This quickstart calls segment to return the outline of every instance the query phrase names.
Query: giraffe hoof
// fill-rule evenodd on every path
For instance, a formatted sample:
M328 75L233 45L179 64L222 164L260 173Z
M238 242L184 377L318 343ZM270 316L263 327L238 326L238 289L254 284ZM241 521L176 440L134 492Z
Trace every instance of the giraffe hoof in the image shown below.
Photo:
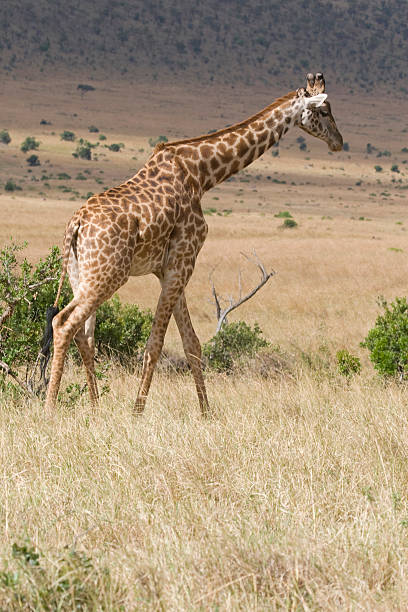
M210 419L215 417L215 411L208 405L204 406L206 407L201 407L201 413L202 417L206 419Z
M145 405L145 403L137 402L136 403L133 409L133 415L137 417L142 415L144 411Z

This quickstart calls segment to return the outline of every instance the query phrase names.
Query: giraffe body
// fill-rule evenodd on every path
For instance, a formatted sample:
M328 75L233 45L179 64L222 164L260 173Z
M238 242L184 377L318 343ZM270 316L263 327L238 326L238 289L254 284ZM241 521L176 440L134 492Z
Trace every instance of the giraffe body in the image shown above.
M67 271L75 298L53 319L54 353L46 403L55 406L66 353L70 342L75 340L85 365L91 401L96 404L98 397L94 366L94 333L96 309L133 275L155 274L161 282L161 291L151 333L146 346L141 379L135 410L139 413L144 408L154 369L161 352L170 316L174 315L194 378L202 413L208 413L208 403L201 366L201 347L190 320L184 290L193 272L197 256L206 238L207 228L200 203L203 193L249 164L275 143L295 124L317 137L324 139L334 151L342 148L342 138L337 129L324 93L323 75L308 75L307 88L292 92L243 122L210 135L158 145L146 163L134 177L121 185L91 198L76 212L67 226L64 244L63 269L60 286Z

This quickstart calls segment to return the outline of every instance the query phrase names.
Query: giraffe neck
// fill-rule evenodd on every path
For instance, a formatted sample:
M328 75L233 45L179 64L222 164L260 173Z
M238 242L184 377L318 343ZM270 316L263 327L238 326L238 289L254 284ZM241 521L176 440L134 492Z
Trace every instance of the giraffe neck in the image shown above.
M201 193L211 188L247 166L259 157L282 137L295 122L302 107L302 98L297 97L296 92L292 92L280 99L245 121L210 135L186 140L171 142L165 145L165 149L171 149L187 176L187 182L197 191Z

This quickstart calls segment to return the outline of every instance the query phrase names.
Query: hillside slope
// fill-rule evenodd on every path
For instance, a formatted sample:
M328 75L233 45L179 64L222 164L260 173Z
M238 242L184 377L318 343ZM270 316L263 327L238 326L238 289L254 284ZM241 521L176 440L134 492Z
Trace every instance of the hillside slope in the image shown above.
M167 77L200 80L204 83L214 80L249 83L279 78L280 83L287 85L293 84L293 76L311 70L322 70L330 74L331 82L337 81L350 89L357 87L371 88L378 83L389 85L395 84L404 91L408 74L408 3L404 0L371 0L367 2L352 0L261 0L245 3L238 0L207 0L201 4L188 1L144 0L57 0L4 0L0 5L0 71L33 74L37 69L48 74L68 70L87 75L155 79Z

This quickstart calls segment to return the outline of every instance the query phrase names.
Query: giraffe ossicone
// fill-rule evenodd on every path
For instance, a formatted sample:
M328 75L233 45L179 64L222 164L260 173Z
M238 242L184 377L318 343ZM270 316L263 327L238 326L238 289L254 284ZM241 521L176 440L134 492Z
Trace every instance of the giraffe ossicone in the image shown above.
M57 306L64 277L68 274L74 296L73 300L53 317L54 351L46 401L47 406L55 407L67 350L72 339L76 342L85 366L91 402L96 405L98 396L94 365L96 309L133 275L155 274L161 283L161 291L150 335L145 348L141 378L134 412L141 412L144 408L156 363L159 357L170 318L174 316L182 339L183 347L193 375L202 413L207 415L209 408L202 370L201 347L191 322L184 291L193 271L197 256L207 235L207 226L200 204L204 192L250 164L280 139L293 126L297 126L312 135L325 141L333 152L342 150L343 141L326 98L324 76L308 74L306 87L291 92L244 121L209 135L159 144L137 174L121 185L91 197L73 216L67 225L64 240L62 273L54 307Z

